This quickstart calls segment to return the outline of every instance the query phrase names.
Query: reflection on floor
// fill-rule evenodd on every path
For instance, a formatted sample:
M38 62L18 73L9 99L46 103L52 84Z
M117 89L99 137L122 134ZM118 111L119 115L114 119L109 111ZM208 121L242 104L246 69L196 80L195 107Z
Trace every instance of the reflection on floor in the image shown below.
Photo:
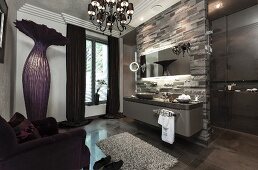
M216 138L210 146L206 148L191 143L183 139L177 138L175 143L172 146L161 141L160 136L160 130L132 120L127 118L119 120L96 120L84 127L87 132L87 136L86 143L91 152L91 169L95 161L100 159L105 156L96 145L97 142L110 136L124 132L128 132L140 138L177 158L180 163L172 169L174 170L181 169L187 170L188 169L213 170L252 170L258 168L258 137L223 130L215 129L216 134Z

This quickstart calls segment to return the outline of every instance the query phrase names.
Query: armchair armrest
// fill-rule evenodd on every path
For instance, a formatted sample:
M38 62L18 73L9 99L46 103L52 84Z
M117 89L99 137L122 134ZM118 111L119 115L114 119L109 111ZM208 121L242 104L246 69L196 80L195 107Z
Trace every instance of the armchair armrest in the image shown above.
M68 132L55 135L27 142L19 145L15 148L13 153L7 157L4 161L6 161L5 165L9 167L15 168L19 167L21 168L16 170L32 169L45 170L45 169L52 170L60 169L65 170L79 169L86 166L89 162L84 161L89 159L89 152L85 152L85 148L87 148L85 145L86 131L82 129L75 129L77 130L72 130Z
M84 143L86 136L86 131L82 129L75 129L77 130L72 130L68 132L64 133L62 133L51 136L38 139L26 142L26 143L21 144L20 143L16 149L15 154L17 154L30 151L30 150L37 149L37 148L53 144L58 144L56 143L63 142L69 140L76 140L76 138L83 141Z
M51 117L41 120L33 121L32 123L37 129L42 137L46 136L50 136L53 135L58 134L58 127L56 119L55 119Z

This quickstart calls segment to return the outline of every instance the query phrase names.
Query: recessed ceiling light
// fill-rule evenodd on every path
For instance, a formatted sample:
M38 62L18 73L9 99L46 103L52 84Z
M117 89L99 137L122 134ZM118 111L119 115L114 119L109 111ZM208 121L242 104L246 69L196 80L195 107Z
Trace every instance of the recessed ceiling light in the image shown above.
M143 21L145 19L142 17L141 16L140 21Z
M154 7L153 5L151 9L155 12L161 12L163 10L163 6L161 5L154 5Z
M216 4L216 8L218 9L223 7L223 3L221 2L220 2Z

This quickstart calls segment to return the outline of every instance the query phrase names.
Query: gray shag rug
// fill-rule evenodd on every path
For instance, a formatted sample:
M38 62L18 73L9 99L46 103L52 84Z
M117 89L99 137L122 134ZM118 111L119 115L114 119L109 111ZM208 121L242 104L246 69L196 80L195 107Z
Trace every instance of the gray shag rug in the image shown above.
M116 135L112 136L108 138L97 143L97 146L99 146L105 155L111 155L112 161L116 161L123 160L124 164L121 170L144 170L142 169L149 170L167 170L175 166L178 161L177 159L153 146L142 140L126 132Z

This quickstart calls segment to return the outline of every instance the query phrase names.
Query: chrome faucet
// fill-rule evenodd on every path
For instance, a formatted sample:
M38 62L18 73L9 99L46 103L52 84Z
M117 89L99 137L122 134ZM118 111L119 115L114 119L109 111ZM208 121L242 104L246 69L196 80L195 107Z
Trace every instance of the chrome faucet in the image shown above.
M137 87L135 92L138 93L136 92L141 92L143 90L139 87Z
M232 90L233 87L237 86L237 84L233 83L229 85L227 85L227 90Z

